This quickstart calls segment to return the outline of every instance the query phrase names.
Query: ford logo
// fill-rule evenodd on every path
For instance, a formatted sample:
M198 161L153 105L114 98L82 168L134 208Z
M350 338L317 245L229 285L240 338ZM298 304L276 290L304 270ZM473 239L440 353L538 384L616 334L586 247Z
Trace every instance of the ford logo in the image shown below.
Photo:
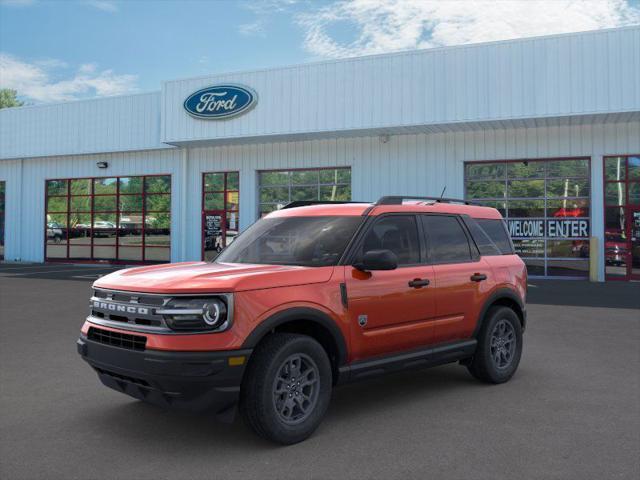
M193 117L205 119L224 119L244 113L253 107L257 102L257 94L251 89L245 86L228 84L223 85L216 85L201 89L193 93L184 101L184 108Z

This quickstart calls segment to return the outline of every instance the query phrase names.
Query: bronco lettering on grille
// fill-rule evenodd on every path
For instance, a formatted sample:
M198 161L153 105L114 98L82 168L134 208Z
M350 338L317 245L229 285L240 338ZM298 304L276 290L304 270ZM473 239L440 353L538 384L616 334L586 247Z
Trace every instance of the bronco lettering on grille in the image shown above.
M149 309L145 307L141 307L125 305L118 304L99 301L94 301L93 304L94 308L104 310L108 310L116 312L129 313L133 314L148 315L149 313Z

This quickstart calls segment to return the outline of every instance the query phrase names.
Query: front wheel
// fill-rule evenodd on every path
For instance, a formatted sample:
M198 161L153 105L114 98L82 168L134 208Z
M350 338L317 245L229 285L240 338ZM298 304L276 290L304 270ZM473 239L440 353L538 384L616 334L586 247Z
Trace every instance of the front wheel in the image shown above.
M319 425L329 405L332 386L332 372L329 359L323 347L312 338L304 335L284 333L276 333L269 336L259 344L252 356L242 386L240 402L240 410L247 424L262 437L281 444L291 444L299 442L309 437Z
M484 382L497 384L506 382L513 376L518 367L522 351L522 329L519 317L513 310L507 307L498 306L490 308L478 336L478 344L475 354L467 368L474 377Z

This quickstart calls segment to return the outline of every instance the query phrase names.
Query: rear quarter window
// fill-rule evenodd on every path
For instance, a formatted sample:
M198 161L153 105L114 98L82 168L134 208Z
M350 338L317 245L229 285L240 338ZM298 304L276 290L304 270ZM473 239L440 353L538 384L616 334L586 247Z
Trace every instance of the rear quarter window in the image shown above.
M478 234L478 239L472 229L474 238L482 255L505 255L514 253L513 245L507 231L504 221L500 219L475 219L475 223L480 227L485 236ZM487 238L493 244L488 246ZM484 245L484 251L480 244Z

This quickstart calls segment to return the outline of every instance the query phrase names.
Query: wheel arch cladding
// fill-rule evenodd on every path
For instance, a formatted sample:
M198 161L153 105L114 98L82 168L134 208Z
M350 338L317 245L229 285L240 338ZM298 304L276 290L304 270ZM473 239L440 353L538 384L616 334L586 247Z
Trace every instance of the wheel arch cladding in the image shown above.
M483 324L486 319L486 315L490 308L497 306L504 306L512 309L516 314L520 320L523 333L526 326L526 320L525 307L522 301L514 291L504 288L505 289L500 289L493 293L485 303L480 313L476 327L473 333L473 337L477 337Z
M346 341L340 329L332 318L323 312L311 308L297 307L278 312L260 323L247 338L243 344L243 348L255 348L269 333L280 332L296 333L307 335L315 339L326 351L332 366L334 382L338 380L338 368L346 363L347 355Z

